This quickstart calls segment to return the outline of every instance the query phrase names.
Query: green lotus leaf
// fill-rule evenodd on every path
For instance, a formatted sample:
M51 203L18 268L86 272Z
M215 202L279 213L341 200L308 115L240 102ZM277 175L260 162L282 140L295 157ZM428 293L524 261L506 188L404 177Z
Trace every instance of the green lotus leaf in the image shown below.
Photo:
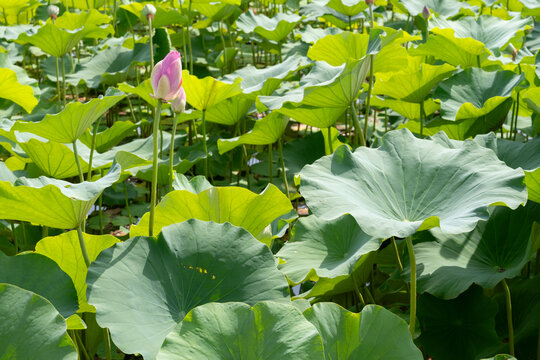
M459 66L463 68L479 66L479 61L487 57L490 53L482 42L471 38L457 38L454 34L454 30L450 28L435 28L430 30L433 34L429 36L426 42L418 45L418 47L409 50L409 54L417 56L433 56L434 58L442 60L454 66Z
M497 207L487 222L480 222L472 232L455 235L446 235L435 229L431 230L430 241L415 245L416 262L422 265L422 269L417 276L419 292L427 292L443 299L452 299L469 288L474 283L486 288L492 288L505 278L512 278L520 274L522 268L529 260L533 252L532 240L530 236L533 222L540 220L540 207L532 203L528 203L526 207L521 207L513 211L504 207ZM409 271L405 270L406 274L410 275Z
M491 347L498 345L499 340L495 330L495 316L497 312L497 303L483 295L481 287L473 286L454 300L441 300L429 294L423 294L418 297L418 310L417 314L421 330L421 334L418 340L419 345L423 346L424 355L443 360L453 360L457 358L466 359L473 359L488 355Z
M18 81L16 73L14 70L6 68L0 68L0 98L8 99L23 107L26 112L31 113L34 108L38 104L38 100L34 97L34 93L32 87L28 85L23 85Z
M110 127L108 127L104 130L96 134L95 145L95 151L102 153L109 150L127 137L134 135L138 125L130 121L117 121ZM94 134L89 129L79 137L80 141L90 148L92 145Z
M456 68L448 64L439 65L415 64L400 72L379 74L373 88L373 94L388 96L398 100L402 100L407 102L418 103L425 101L433 88L441 80L451 75Z
M246 231L229 223L221 224L190 219L184 222L163 228L157 239L148 237L136 237L104 251L90 267L87 278L89 303L97 308L97 320L101 327L109 327L114 343L125 353L141 353L146 360L155 358L165 338L192 308L211 302L228 302L239 301L252 305L262 300L289 301L287 281L277 269L271 251Z
M333 108L309 106L299 106L297 107L287 103L275 111L306 125L322 128L327 128L335 124L337 120L341 118L347 109L347 107L342 108L334 107Z
M240 30L247 34L255 32L264 38L271 41L280 42L290 33L303 18L301 16L294 14L287 14L279 12L275 17L269 18L263 14L255 15L251 9L249 11L244 13L238 18L236 23L239 30Z
M323 0L319 1L312 1L312 2L302 6L300 10L300 14L308 17L308 20L318 20L318 18L322 18L323 20L332 24L343 30L349 29L351 25L360 21L365 20L365 16L362 12L350 17L330 7L326 6L328 0ZM347 1L350 5L354 5L355 1Z
M310 65L309 61L304 56L296 55L288 57L282 62L278 64L261 69L257 69L255 66L249 65L238 70L231 74L225 76L225 80L232 83L238 78L242 79L240 83L244 93L250 95L254 100L257 95L263 95L267 96L272 94L287 77L301 69Z
M188 25L188 19L187 15L183 15L180 11L172 9L168 9L163 6L156 6L156 13L153 20L152 24L154 28L158 28L165 27L171 25ZM144 3L133 2L128 4L120 5L120 9L121 8L133 14L138 17L140 21L146 24L147 21L142 11L145 5Z
M330 8L335 10L344 15L352 17L357 15L363 12L368 7L365 1L357 0L330 0L324 5Z
M269 184L260 195L243 188L235 187L214 187L196 194L186 191L175 191L168 193L156 207L155 214L154 233L159 233L163 227L193 218L205 221L212 221L220 223L227 222L245 229L262 242L270 244L271 236L268 227L276 218L290 212L292 208L290 201L276 186ZM138 224L131 227L130 236L148 235L149 212L143 216Z
M462 2L455 0L401 0L401 2L405 8L406 8L410 15L414 16L421 15L423 11L424 6L428 7L430 11L432 11L438 14L443 17L450 17L455 15L459 13L463 9L469 9L474 8L466 2Z
M256 121L252 130L238 137L227 139L219 139L217 143L219 152L221 154L225 153L242 144L259 145L265 145L272 144L279 140L283 134L288 123L289 119L285 116L277 112L273 112L261 119Z
M72 143L76 140L97 120L110 108L116 104L127 95L121 94L92 99L86 103L74 102L68 103L64 109L59 113L54 115L47 114L43 120L39 122L18 122L13 126L13 130L17 130L21 132L29 132L50 140L62 143Z
M200 175L194 177L189 180L188 181L187 177L181 174L175 174L177 175L173 181L173 186L174 190L185 190L197 194L203 191L213 187L213 186L204 176Z
M374 305L366 305L360 313L349 312L335 303L318 303L304 312L304 316L318 329L323 341L326 359L363 359L406 360L423 360L422 352L414 345L409 332L407 323L398 316L380 306Z
M540 87L533 87L535 88L530 88L525 91L524 94L522 98L525 103L526 103L528 108L533 111L537 114L540 114Z
M40 27L35 25L27 24L19 24L21 25L4 26L0 26L0 38L10 41L12 41L16 40L21 33L24 33L30 31L36 31Z
M481 117L487 115L500 105L511 96L513 89L521 83L524 79L524 74L518 75L510 71L488 72L478 68L468 68L441 82L435 91L433 97L441 101L441 118L448 120L461 120Z
M222 21L229 18L234 15L238 10L238 5L234 4L228 4L223 2L217 3L212 2L204 3L194 3L193 7L198 13L203 14L207 19L200 21L194 25L194 28L204 28L209 26L214 22L218 21Z
M447 20L440 18L435 18L431 19L429 25L434 28L450 28L454 30L454 36L457 38L472 38L484 44L488 49L493 51L501 48L507 44L516 34L522 33L526 30L533 27L533 23L531 18L526 18L522 19L518 17L513 17L507 21L501 19L494 16L482 15L476 19L470 16L466 16L454 21ZM446 0L444 3L448 3Z
M9 257L0 252L0 283L4 283L14 285L37 294L50 301L61 315L66 318L74 314L78 309L77 295L72 281L58 266L55 262L42 255L31 253L24 254Z
M79 312L95 312L95 308L87 303L86 292L87 287L86 283L87 269L80 247L77 231L74 230L57 236L45 237L36 244L36 253L43 255L53 260L71 279L71 284L75 286L78 302ZM120 240L111 235L94 235L83 233L88 256L92 263L102 251L112 246Z
M83 182L76 185L65 181L48 178L43 176L34 179L26 178L20 178L14 183L0 179L0 201L2 205L0 209L0 218L26 221L36 224L63 229L69 229L76 228L85 218L102 191L118 180L121 172L120 166L116 165L111 169L107 175L95 182Z
M150 79L147 79L135 87L132 86L126 83L122 83L117 86L119 90L128 94L136 94L144 100L153 107L157 107L157 99L153 98L151 94L153 95L153 90Z
M261 302L251 307L241 303L212 303L203 305L191 310L184 320L167 336L157 357L160 360L200 359L240 359L245 360L285 358L296 359L324 359L323 346L320 335L313 325L308 322L294 306L272 302Z
M58 27L67 30L73 31L82 28L98 27L100 25L109 24L112 19L107 15L101 13L95 9L92 9L86 12L76 13L66 11L56 19L54 24ZM97 30L97 29L84 35L85 37L98 39L103 38L110 34L114 34L113 26L109 25L106 27L101 27L101 31Z
M405 101L389 99L382 99L374 95L371 99L371 106L385 108L389 108L393 110L408 119L413 120L420 120L421 117L420 112L420 107L418 103L405 102ZM429 97L424 103L424 112L425 116L431 115L440 108L440 105L431 99ZM408 129L412 131L411 127Z
M309 24L299 31L302 41L309 44L315 44L318 40L323 38L329 35L334 35L338 34L343 31L338 28L334 27L322 28L314 28Z
M206 110L212 106L231 97L238 95L242 92L240 85L240 79L237 79L234 83L230 84L217 80L210 76L200 79L183 69L182 77L183 79L183 86L185 90L188 103L195 108L199 110Z
M46 360L50 359L69 360L76 360L78 356L73 343L67 332L66 322L50 302L34 293L10 284L0 284L0 316L2 320L0 324L0 359L27 359Z
M293 105L305 105L319 107L336 107L341 108L349 106L353 100L355 100L362 89L362 85L369 70L370 56L359 60L349 62L346 64L336 67L329 65L325 62L316 62L309 74L302 78L300 82L300 87L287 92L282 96L259 96L260 101L271 110L280 109L287 101Z
M301 173L301 193L305 198L309 209L319 218L330 220L347 213L351 214L366 233L381 238L388 238L392 236L407 237L418 231L439 226L444 233L460 233L471 231L479 220L486 220L488 216L487 208L491 205L505 205L513 209L526 202L527 193L523 181L524 175L521 169L513 170L500 161L493 151L483 148L473 141L466 141L460 149L455 149L432 140L417 139L406 128L389 132L382 139L383 145L377 149L359 148L353 153L346 147L342 146L331 156L327 156L304 168Z
M253 99L245 95L240 94L220 102L210 107L206 112L206 121L226 125L233 125L246 116L253 104Z
M350 275L361 256L378 249L381 243L381 239L370 236L363 232L351 215L345 215L332 221L321 220L314 216L299 219L294 228L292 237L276 255L285 262L279 265L279 269L285 274L292 284L297 284L307 281L316 281L320 278L333 278L344 275Z

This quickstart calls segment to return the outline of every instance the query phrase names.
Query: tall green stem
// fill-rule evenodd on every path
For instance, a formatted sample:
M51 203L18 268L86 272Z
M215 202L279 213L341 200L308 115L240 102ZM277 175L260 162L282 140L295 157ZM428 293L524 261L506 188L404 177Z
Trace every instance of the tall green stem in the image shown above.
M110 335L108 329L109 328L103 328L103 333L105 344L106 356L106 360L112 360L111 345L110 339Z
M373 65L373 59L374 61L373 55L369 55L368 57L370 62L370 66L369 85L367 94L366 105L365 119L364 128L364 146L367 142L368 126L368 122L370 111L370 103L373 85L373 72L374 74Z
M289 188L286 173L284 160L283 153L283 148L282 139L281 137L278 141L278 146L280 159L282 172L282 175L285 188L285 192L288 198L289 196Z
M128 186L128 180L126 179L124 186L124 192L126 208L128 213L128 218L131 226L132 223L133 225L132 217L129 204L128 189L127 184Z
M331 126L329 126L327 130L328 142L330 154L332 154L334 151L333 147L332 140Z
M403 267L400 256L396 241L395 242L395 237L392 237L392 243L396 257L399 269L400 269L400 272L403 272Z
M250 177L249 160L246 145L244 144L242 145L243 149L243 154L246 161L246 176L247 186L249 190L251 188Z
M351 103L351 113L353 117L353 122L355 130L354 139L354 146L358 146L360 140L360 146L365 146L365 141L361 126L358 117L354 101L352 102Z
M91 181L92 171L93 155L95 150L97 137L97 134L100 122L100 118L95 122L93 132L92 142L89 160L89 165L87 177L87 181Z
M75 159L78 171L79 178L80 182L82 182L84 181L84 177L78 154L76 139L73 143L73 147Z
M410 261L410 276L411 280L410 295L410 321L409 326L412 338L414 339L415 328L416 312L416 262L414 250L412 242L412 238L410 236L406 238L406 242Z
M66 92L65 75L64 56L62 56L61 61L62 79L62 86L63 98L63 102L64 108L66 105Z
M152 27L152 18L150 15L148 18L149 29L149 33L150 51L151 69L155 68L154 67L154 63L153 44L153 37L152 32L153 34Z
M520 94L518 91L516 94L516 104L514 116L514 127L513 140L515 141L517 137L517 126L519 110Z
M175 140L175 136L177 125L177 115L175 112L173 119L173 124L172 128L170 145L169 160L169 191L172 191L173 187L172 188L173 178L173 171L174 173L173 164L174 146Z
M190 63L190 73L193 74L193 58L192 53L191 34L191 30L190 32L191 24L191 11L192 1L188 0L188 25L187 29L188 35L187 33L188 41L188 47Z
M507 321L508 327L509 347L510 355L515 356L514 345L514 334L512 316L512 312L511 295L510 290L505 279L504 278L501 282L504 290L506 303Z
M202 109L202 131L203 149L205 156L203 171L204 171L204 176L208 178L209 161L208 156L207 144L206 133L206 109Z
M421 101L419 107L420 105L420 137L423 138L423 134L424 120L424 103L425 102Z
M58 98L59 110L60 112L62 109L62 96L60 88L60 79L59 62L58 57L55 57L56 63L56 70L57 94Z
M77 232L80 246L83 258L87 268L89 267L91 262L90 261L87 251L84 238L83 236L82 225L82 221L77 228Z
M159 132L159 128L160 116L162 104L160 100L159 100L156 108L154 121L153 126L153 169L151 189L150 219L149 222L149 236L153 236L154 221L155 215L155 208L157 196L158 167L158 154Z
M273 169L272 148L272 144L269 144L268 146L268 150L269 176L269 182L272 183L273 183Z

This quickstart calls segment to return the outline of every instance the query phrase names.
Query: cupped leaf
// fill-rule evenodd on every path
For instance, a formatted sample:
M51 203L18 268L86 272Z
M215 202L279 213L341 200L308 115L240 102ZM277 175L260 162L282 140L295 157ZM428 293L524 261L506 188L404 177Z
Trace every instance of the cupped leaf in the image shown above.
M0 324L0 359L27 359L46 360L50 359L69 360L76 360L78 356L73 343L67 332L66 322L51 303L39 295L10 284L0 284L0 316L2 320Z
M71 143L78 139L85 131L109 109L125 97L125 94L115 95L95 98L86 103L75 102L69 103L66 106L60 113L53 115L47 114L43 120L37 123L31 122L17 122L12 129L24 132L29 132L38 135L47 139L62 143Z
M269 360L278 357L296 359L324 359L322 341L315 327L307 321L294 306L272 302L261 302L251 307L241 303L211 303L200 306L192 310L180 324L167 336L157 357L160 360L198 359L203 358L208 359Z
M253 99L246 95L240 94L220 102L208 109L206 113L206 121L226 125L233 125L242 119L247 115L253 104ZM200 110L199 112L199 118L201 117Z
M418 297L418 316L421 332L418 342L423 346L425 355L442 360L453 360L457 358L466 359L473 359L488 355L491 347L498 345L499 340L495 331L495 316L497 312L497 304L482 293L482 289L477 286L473 286L454 300L441 300L429 294L423 294Z
M540 205L530 203L513 211L504 207L497 207L487 222L480 222L472 232L455 235L446 235L435 229L431 230L430 241L415 245L416 262L422 265L417 275L419 292L427 292L443 299L452 299L469 288L474 283L486 288L492 288L502 280L519 275L523 267L529 260L533 252L533 242L531 236L531 230L534 221L540 221ZM404 272L409 274L408 269Z
M14 102L24 108L25 112L31 113L34 108L38 103L38 100L34 97L34 93L32 87L28 85L23 85L18 81L16 73L14 70L6 68L0 68L0 97Z
M374 44L370 44L370 35L366 34L353 33L349 32L344 32L334 35L329 35L317 41L308 51L308 57L317 61L324 61L333 66L339 66L350 60L357 60L362 58L369 53L374 52ZM379 41L371 40L380 44L380 38Z
M403 5L408 11L410 15L415 16L422 14L425 5L430 11L433 11L443 17L450 17L455 15L459 13L462 8L469 9L473 7L466 2L462 2L455 0L403 0L400 1Z
M43 255L54 261L71 279L70 283L75 286L76 294L78 301L79 312L95 312L95 308L87 303L86 294L87 285L86 287L87 266L84 259L79 242L77 231L74 230L57 236L45 237L36 244L36 253ZM112 246L120 240L111 235L94 235L83 233L88 256L91 262L95 260L101 251Z
M330 0L324 5L337 11L342 14L351 17L355 16L359 14L365 10L368 6L365 1L357 0Z
M358 359L389 360L419 360L423 359L422 353L414 344L409 333L407 323L398 316L380 306L374 305L368 305L359 313L353 313L346 310L334 303L318 303L304 311L304 315L317 329L322 337L326 359Z
M200 79L195 76L190 74L185 70L183 70L182 78L187 100L190 105L199 110L206 110L210 107L224 100L237 95L242 92L240 85L240 79L238 79L231 84L229 84L219 81L212 77L207 77Z
M405 101L389 99L382 99L379 97L375 96L371 98L371 105L375 107L386 107L391 109L408 119L413 120L421 120L420 107L418 103L405 102ZM440 105L431 99L429 97L424 103L424 116L430 115L440 108Z
M122 83L117 86L119 90L129 94L136 94L144 100L153 107L157 107L157 100L150 95L153 95L153 90L150 79L147 79L135 87L132 86L126 83Z
M189 180L188 181L187 177L181 174L177 174L173 182L173 186L174 190L185 190L197 194L203 191L213 187L212 185L204 176L200 175L194 177Z
M352 274L355 265L361 256L378 249L381 243L381 239L370 236L363 232L352 216L346 215L332 221L325 221L312 216L299 219L294 228L292 237L276 255L285 262L279 264L279 268L294 285L306 281L316 281L320 278L334 278L339 276Z
M99 27L100 25L109 24L112 19L108 16L95 9L90 9L89 11L77 13L66 11L56 19L54 24L60 28L72 31L82 28ZM85 37L93 38L97 39L105 37L115 31L113 29L111 25L105 27L101 27L101 31L97 29L86 34Z
M0 179L0 201L2 205L0 209L0 218L27 221L36 224L63 229L71 229L77 227L86 217L91 208L103 190L111 185L119 179L121 171L120 166L114 166L107 175L95 182L85 182L74 184L64 181L43 177L33 179L27 178L20 178L14 183Z
M346 111L347 107L340 108L336 107L328 108L330 107L302 106L296 106L285 103L280 109L274 110L292 119L307 125L322 128L327 128L334 125L338 119L340 119Z
M89 303L96 307L98 324L110 329L112 338L117 346L126 353L140 352L146 359L154 359L165 338L186 315L190 310L205 303L238 301L253 305L259 301L270 300L289 302L287 280L277 269L271 251L246 231L228 223L221 224L191 220L164 228L158 238L136 237L103 252L90 267L87 278Z
M109 150L130 135L135 135L138 125L130 121L115 121L113 125L100 132L95 135L95 150L100 153L102 153ZM89 129L80 136L79 140L87 146L91 148L93 142L94 134Z
M441 82L435 91L433 97L441 101L441 118L448 120L461 120L480 117L489 114L511 96L513 89L521 83L524 79L524 74L519 75L509 71L490 72L477 68L468 68Z
M353 153L346 147L342 146L331 156L327 156L304 168L301 173L301 191L311 211L320 218L330 220L347 213L352 214L365 233L382 238L394 236L407 237L418 231L439 226L444 233L460 233L471 231L479 220L488 219L487 207L494 204L504 204L513 209L526 201L527 194L523 181L524 175L521 169L513 170L500 161L492 151L488 151L472 141L465 141L461 149L454 149L432 140L417 139L406 129L388 132L383 138L383 144L379 149L359 148Z
M251 9L249 11L242 14L237 20L236 24L240 30L247 34L255 32L266 39L277 42L282 41L296 26L302 19L304 17L294 14L288 14L279 12L275 17L269 18L263 14L255 15Z
M156 207L155 214L154 233L159 233L163 227L193 218L205 221L212 221L220 223L227 222L245 229L258 239L269 244L271 237L268 227L272 221L281 216L290 212L292 208L290 201L276 186L271 184L259 195L243 188L235 187L214 187L196 194L186 191L175 191L168 193ZM146 213L141 219L138 225L131 227L130 236L148 235L149 213Z
M77 295L72 281L58 266L55 262L42 255L31 253L24 254L9 257L0 252L0 283L4 283L14 285L37 294L50 301L60 314L66 319L77 311L78 307L77 299Z
M235 138L227 139L219 139L217 143L219 152L221 154L225 153L242 144L259 145L265 145L272 144L279 140L283 134L288 123L289 119L278 112L273 112L256 122L252 130L247 133Z

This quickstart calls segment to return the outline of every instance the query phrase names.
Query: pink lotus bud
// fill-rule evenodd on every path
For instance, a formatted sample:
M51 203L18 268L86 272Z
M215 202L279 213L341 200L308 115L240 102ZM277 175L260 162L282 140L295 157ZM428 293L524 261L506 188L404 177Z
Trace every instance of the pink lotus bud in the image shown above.
M368 6L370 5L374 5L375 1L376 0L365 0L365 2Z
M153 21L156 11L156 8L151 4L146 4L143 8L142 13L148 21L149 16Z
M427 20L428 20L431 14L429 8L426 6L424 6L422 13L423 17Z
M49 17L54 20L56 19L59 13L59 7L55 5L49 5L47 9Z
M153 97L165 101L170 101L176 98L180 94L182 82L182 67L180 54L176 51L171 51L165 58L156 64L151 73L151 83L154 93Z
M171 107L173 111L174 112L178 114L183 113L185 109L186 105L186 95L184 90L181 86L179 95L171 102Z

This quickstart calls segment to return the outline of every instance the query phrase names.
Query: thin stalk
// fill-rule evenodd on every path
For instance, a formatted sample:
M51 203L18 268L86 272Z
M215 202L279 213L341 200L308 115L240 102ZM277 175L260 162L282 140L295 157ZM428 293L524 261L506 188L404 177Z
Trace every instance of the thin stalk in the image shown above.
M129 204L128 192L127 187L128 181L126 180L124 187L124 191L126 208L128 213L128 217L129 219L130 225L133 224L132 217Z
M112 360L111 345L110 339L110 335L108 329L109 328L103 328L103 333L105 344L106 356L106 360Z
M385 125L385 133L388 132L388 119L387 108L384 109L385 122L384 127Z
M513 133L514 119L514 115L516 112L516 102L514 101L512 105L512 114L510 124L510 130L508 135L507 136L508 140L509 139L511 138Z
M285 192L288 198L289 196L289 188L286 173L284 160L283 153L283 149L282 138L280 138L278 142L278 146L280 159L281 164L283 181L285 186Z
M80 336L78 332L74 331L73 332L76 338L76 342L80 351L79 355L80 354L84 355L80 358L83 358L87 360L91 360L85 347L81 337Z
M366 102L365 122L364 125L364 144L368 143L367 142L368 126L368 122L370 111L370 101L372 92L373 84L373 72L374 74L373 65L373 59L374 61L373 55L369 55L370 65L369 85L368 90Z
M218 21L219 31L219 33L223 48L224 59L223 70L222 70L223 72L227 71L226 66L227 68L228 63L227 59L226 46L225 40L223 34L222 25L221 21Z
M148 17L149 31L150 50L151 65L151 69L155 68L154 67L154 62L153 45L152 26L152 20L151 16Z
M138 120L135 114L134 109L132 105L132 103L128 95L127 99L129 106L132 117L134 123L137 123L138 121Z
M355 291L363 307L367 306L363 296L360 291L353 271L352 274L352 280Z
M400 269L400 272L403 272L403 266L400 257L399 252L396 241L395 242L395 237L392 237L392 240L391 240L395 253L399 269Z
M369 6L370 24L370 31L371 33L371 29L375 28L374 27L374 16L373 9L373 5L370 1Z
M177 115L175 112L173 119L173 124L172 128L170 145L169 160L169 191L172 191L173 187L172 188L173 178L173 173L174 171L173 166L174 144L175 137L177 125Z
M243 153L246 161L246 176L247 186L249 190L250 188L250 172L248 160L249 161L246 145L244 144L242 145L243 149Z
M367 286L364 286L363 289L364 289L368 299L370 303L375 304L376 304L376 302L371 292Z
M269 176L269 182L272 183L273 183L273 168L272 149L272 144L269 144L268 146L268 150Z
M331 155L334 151L332 142L331 127L328 127L327 132L328 130L328 135L327 133L328 138L328 142L330 153Z
M155 208L157 196L158 167L158 157L159 127L161 108L163 104L159 100L156 108L154 121L153 126L153 169L151 189L150 219L149 222L149 236L153 236L154 221L155 215Z
M514 116L514 131L513 140L516 141L517 135L517 126L519 110L520 94L518 91L516 94L516 108Z
M99 205L99 209L98 218L99 222L100 234L103 235L103 195L102 193L99 197L98 203Z
M80 246L83 258L87 268L89 267L91 262L90 261L87 251L84 238L83 236L82 225L82 221L77 228L77 232Z
M61 61L62 79L62 86L63 98L63 102L64 108L66 105L66 92L65 75L64 56L62 56Z
M514 334L512 316L512 312L511 295L510 290L505 279L501 281L505 294L506 306L507 317L508 329L509 343L509 347L510 355L515 356L514 343Z
M423 138L423 134L424 120L424 103L425 102L421 101L419 107L420 105L420 137Z
M204 172L204 176L208 178L209 161L208 156L207 144L206 133L206 109L202 109L202 134L203 146L203 150L205 154L205 158L203 170Z
M414 340L415 327L416 313L416 262L414 250L412 242L412 238L410 236L406 238L406 242L409 255L410 263L410 275L411 279L410 296L410 319L409 326L411 335Z
M15 234L15 229L13 221L10 221L10 225L13 238L13 241L15 249L15 254L17 254L19 249L18 242L18 240Z
M56 63L56 72L57 92L59 107L59 111L63 110L62 109L62 96L60 88L59 63L58 57L55 57Z
M100 122L99 118L95 123L94 125L92 142L89 160L89 167L87 177L87 181L91 181L92 171L93 155L95 150L96 144L97 134Z
M184 55L187 54L186 34L186 33L185 29L186 28L182 27L183 46L184 62L184 68L188 69L187 56ZM182 9L182 6L180 6L180 9Z
M84 182L84 177L78 154L77 146L76 143L76 139L73 143L73 147L75 159L78 171L79 177L80 182Z
M192 49L191 38L190 33L191 33L190 29L191 25L191 11L192 1L188 0L188 26L187 30L188 34L188 46L190 62L190 73L193 74L193 62Z
M364 137L360 123L358 119L358 116L355 105L353 100L353 102L351 102L351 114L352 114L355 131L354 138L354 144L356 148L359 144L359 140L360 140L360 144L361 146L365 146L365 142Z
M22 221L20 223L22 235L22 239L23 243L22 242L23 248L26 248L27 243L26 228L25 223L26 222Z

